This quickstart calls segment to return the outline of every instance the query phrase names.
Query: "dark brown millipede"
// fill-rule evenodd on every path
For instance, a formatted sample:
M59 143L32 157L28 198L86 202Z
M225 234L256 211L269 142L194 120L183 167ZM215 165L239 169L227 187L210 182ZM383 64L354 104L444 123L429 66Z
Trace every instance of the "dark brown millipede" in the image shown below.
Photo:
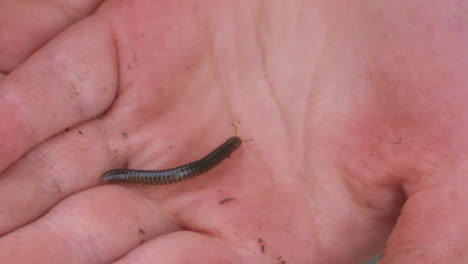
M221 145L201 159L175 168L164 170L142 170L120 169L116 169L108 171L101 178L102 183L123 183L138 184L155 185L170 184L178 182L197 176L206 172L213 168L226 158L238 148L241 146L242 141L239 137L235 136L229 138Z

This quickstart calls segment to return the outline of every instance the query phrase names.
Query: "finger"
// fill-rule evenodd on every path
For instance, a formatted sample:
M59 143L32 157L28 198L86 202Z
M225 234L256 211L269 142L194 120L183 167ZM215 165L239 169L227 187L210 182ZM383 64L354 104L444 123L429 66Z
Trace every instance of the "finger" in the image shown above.
M0 72L9 72L28 57L36 50L65 28L81 18L89 14L99 5L102 0L88 0L85 1L0 1L0 8L0 41Z
M2 139L0 149L0 172L34 145L66 128L90 119L102 112L110 105L116 93L117 85L117 76L115 52L109 27L103 22L97 18L89 18L68 30L38 52L20 67L0 81L0 138Z
M402 264L409 263L413 264L426 263L468 263L468 255L466 254L468 246L468 239L465 231L468 230L468 223L466 220L468 216L468 194L463 188L463 176L459 174L459 184L455 187L443 186L442 184L436 183L428 188L417 192L410 196L402 211L397 224L388 241L387 246L382 257L381 264Z
M24 156L5 171L0 178L0 203L3 207L0 211L0 235L7 233L36 219L45 213L58 202L72 194L91 187L97 185L100 175L108 169L107 164L111 164L110 160L119 159L116 143L112 150L107 147L111 137L102 128L103 120L95 120L69 130L40 145Z
M249 249L248 247L241 250L226 243L220 239L208 235L185 231L171 233L154 239L137 248L120 260L114 264L148 264L165 263L170 264L187 263L191 263L195 264L200 263L261 263L260 260L263 256L260 252L256 253L257 249L255 244ZM272 263L279 262L276 258Z
M108 263L121 257L144 242L160 235L179 230L174 221L165 211L136 193L119 186L112 186L103 186L74 195L61 203L46 215L33 223L11 233L0 239L0 263L86 263L93 264Z

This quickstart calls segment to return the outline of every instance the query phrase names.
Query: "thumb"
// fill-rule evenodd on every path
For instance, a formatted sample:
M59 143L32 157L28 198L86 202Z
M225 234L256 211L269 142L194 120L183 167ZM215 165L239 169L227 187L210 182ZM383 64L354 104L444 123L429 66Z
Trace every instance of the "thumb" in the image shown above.
M454 186L452 182L451 186L446 186L435 183L410 195L404 207L393 232L391 234L386 247L379 264L407 264L405 263L417 264L468 263L468 193L464 188L462 182L463 175L459 175L460 182Z

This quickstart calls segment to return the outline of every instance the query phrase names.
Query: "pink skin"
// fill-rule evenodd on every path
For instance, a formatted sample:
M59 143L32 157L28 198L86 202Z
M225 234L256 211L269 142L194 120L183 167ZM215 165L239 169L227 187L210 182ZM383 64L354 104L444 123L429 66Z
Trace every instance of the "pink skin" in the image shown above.
M56 1L0 2L0 71L6 73L0 82L0 263L309 263L359 263L385 248L382 263L468 263L468 234L468 71L468 3L462 0L408 1L214 1L127 1L75 1L59 6ZM120 167L144 169L169 168L200 158L234 134L248 140L227 160L205 175L171 186L99 185L99 177L107 170ZM220 204L225 197L235 199Z

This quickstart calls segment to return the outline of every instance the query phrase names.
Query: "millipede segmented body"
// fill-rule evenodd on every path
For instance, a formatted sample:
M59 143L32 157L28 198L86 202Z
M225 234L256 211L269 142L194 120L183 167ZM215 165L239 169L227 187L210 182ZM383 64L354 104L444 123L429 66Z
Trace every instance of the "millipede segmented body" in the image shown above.
M111 170L107 172L100 178L103 183L123 183L138 184L155 185L170 184L178 182L197 176L206 172L213 168L226 158L238 148L239 148L243 140L236 136L228 139L221 145L201 159L175 168L164 170L141 170L119 169Z

